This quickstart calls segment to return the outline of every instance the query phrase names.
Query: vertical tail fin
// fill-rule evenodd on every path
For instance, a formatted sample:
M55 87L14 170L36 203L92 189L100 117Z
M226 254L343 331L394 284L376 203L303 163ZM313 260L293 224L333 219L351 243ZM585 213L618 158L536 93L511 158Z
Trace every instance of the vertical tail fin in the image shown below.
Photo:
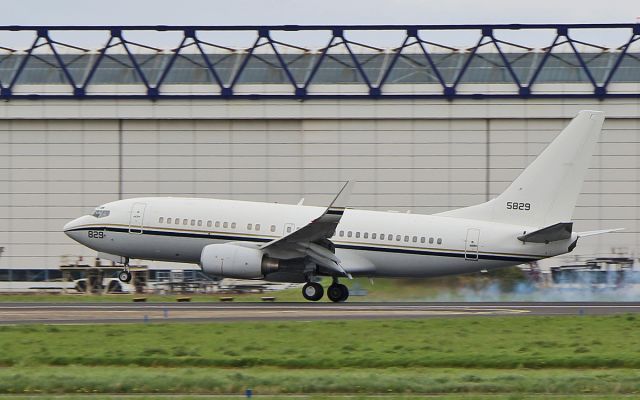
M556 138L518 177L505 191L496 198L483 204L445 212L436 215L482 220L537 227L546 226L570 220L604 121L604 113L597 111L581 111Z

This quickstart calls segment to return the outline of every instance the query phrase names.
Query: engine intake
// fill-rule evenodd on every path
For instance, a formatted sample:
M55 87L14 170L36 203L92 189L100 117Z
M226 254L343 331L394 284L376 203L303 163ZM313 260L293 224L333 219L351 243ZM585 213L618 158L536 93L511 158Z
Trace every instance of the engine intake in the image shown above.
M262 278L266 275L278 271L280 267L280 260L268 257L263 251L257 249L226 243L228 244L212 244L204 247L201 254L201 265L205 273L215 276L244 279L251 279Z

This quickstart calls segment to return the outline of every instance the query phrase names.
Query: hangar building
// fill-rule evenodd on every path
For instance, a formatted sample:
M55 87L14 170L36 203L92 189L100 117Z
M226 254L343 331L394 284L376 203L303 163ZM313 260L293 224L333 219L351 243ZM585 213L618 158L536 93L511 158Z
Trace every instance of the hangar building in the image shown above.
M0 27L6 42L0 45L0 247L4 247L0 270L56 268L63 257L96 256L61 233L62 224L106 202L134 196L193 196L294 203L304 196L306 204L326 205L343 180L358 180L351 207L431 214L483 202L500 193L582 108L606 111L605 130L574 215L576 231L623 227L625 231L583 240L573 254L593 256L611 254L613 247L634 253L640 245L640 24L609 25L355 26L191 27ZM613 32L619 43L602 45L579 38ZM95 33L103 36L102 44L87 48L77 43ZM449 46L445 38L472 35L469 46ZM173 39L160 48L144 42L158 33ZM324 35L324 45L309 47L304 44L312 35ZM508 38L514 32L526 42L539 39L541 46L524 45ZM28 37L30 44L19 45L9 39L13 33ZM247 45L225 45L235 37L249 37ZM382 37L394 43L379 47L367 41Z

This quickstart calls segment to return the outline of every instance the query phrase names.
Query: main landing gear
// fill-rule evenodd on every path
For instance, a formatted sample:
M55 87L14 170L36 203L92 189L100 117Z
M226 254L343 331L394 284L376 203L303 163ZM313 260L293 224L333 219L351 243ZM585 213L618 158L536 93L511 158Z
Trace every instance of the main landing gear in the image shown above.
M345 302L349 296L349 289L344 285L339 283L335 277L333 282L327 289L327 297L334 302ZM304 298L310 301L318 301L324 296L324 289L319 283L313 282L308 282L303 286L302 293Z
M129 269L129 264L128 259L127 259L124 265L124 269L118 273L118 278L121 282L128 283L131 281L132 277L131 273Z
M314 282L308 282L303 286L302 293L304 298L310 301L317 301L322 298L324 294L324 290L322 286L318 283Z
M349 296L349 290L346 286L335 281L327 290L327 295L330 300L334 302L342 302L346 301Z

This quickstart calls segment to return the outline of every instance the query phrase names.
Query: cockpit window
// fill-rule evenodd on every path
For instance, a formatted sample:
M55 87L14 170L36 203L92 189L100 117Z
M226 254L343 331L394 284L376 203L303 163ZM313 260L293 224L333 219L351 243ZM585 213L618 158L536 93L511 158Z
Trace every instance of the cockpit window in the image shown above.
M101 218L106 217L110 214L110 211L103 208L96 208L93 214L91 215L97 218Z

